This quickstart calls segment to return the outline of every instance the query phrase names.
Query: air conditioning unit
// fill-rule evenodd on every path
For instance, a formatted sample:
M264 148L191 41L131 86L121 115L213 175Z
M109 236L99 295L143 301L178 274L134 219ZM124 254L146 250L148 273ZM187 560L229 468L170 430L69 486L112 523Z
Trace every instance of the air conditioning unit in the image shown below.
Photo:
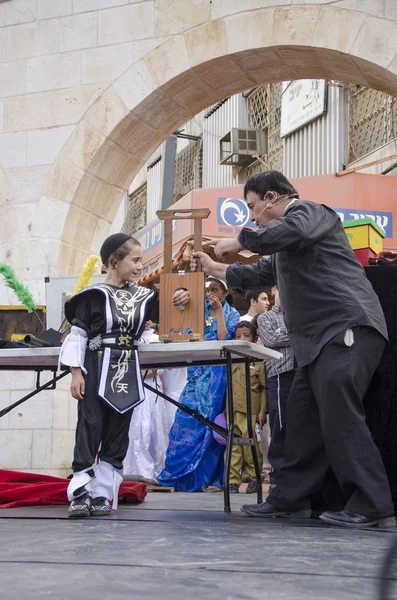
M232 166L239 166L244 167L254 162L256 156L262 156L267 153L267 131L248 129L232 128L227 134L220 139L220 164Z

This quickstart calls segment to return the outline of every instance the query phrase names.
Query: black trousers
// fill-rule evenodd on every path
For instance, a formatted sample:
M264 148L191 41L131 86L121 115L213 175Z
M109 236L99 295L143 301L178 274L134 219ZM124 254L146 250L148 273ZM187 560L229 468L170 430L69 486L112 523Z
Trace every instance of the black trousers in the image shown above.
M124 414L118 413L97 395L98 365L96 353L87 351L86 360L87 375L85 376L86 384L86 391L83 400L78 401L78 416L74 454L74 459L72 465L73 472L77 472L91 467L95 462L98 454L100 460L109 463L116 469L122 469L124 459L128 449L129 439L129 428L133 409Z
M269 414L269 422L271 435L271 439L268 451L268 458L273 470L270 476L272 483L274 480L274 472L281 466L284 456L287 425L287 403L289 394L296 370L282 373L268 378L266 383Z
M367 426L362 401L383 352L385 341L374 329L367 327L354 327L354 345L348 347L344 341L345 331L341 332L325 345L313 363L297 369L289 395L287 413L288 426L285 447L285 458L275 475L276 486L268 498L269 503L280 509L310 509L310 495L318 493L330 466L334 472L346 502L345 508L371 518L391 516L394 512L389 485L381 457Z

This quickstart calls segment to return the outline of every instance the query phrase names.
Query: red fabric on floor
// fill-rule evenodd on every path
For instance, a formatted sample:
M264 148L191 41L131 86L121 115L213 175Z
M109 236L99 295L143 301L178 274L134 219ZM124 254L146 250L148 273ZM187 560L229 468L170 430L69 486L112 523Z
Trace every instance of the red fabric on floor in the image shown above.
M70 480L45 475L0 469L0 508L61 504L68 504L67 494L66 491ZM123 482L119 491L119 500L123 500L128 503L140 503L144 501L146 494L147 488L146 484L138 482Z

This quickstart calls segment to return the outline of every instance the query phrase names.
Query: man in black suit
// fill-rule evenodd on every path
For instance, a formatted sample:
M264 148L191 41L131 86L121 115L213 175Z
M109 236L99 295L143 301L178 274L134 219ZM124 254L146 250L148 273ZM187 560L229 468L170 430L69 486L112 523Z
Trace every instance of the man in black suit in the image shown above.
M247 249L262 256L271 255L253 265L234 264L229 266L214 262L204 253L192 253L191 267L194 271L199 260L205 274L225 279L230 287L240 290L278 286L286 325L298 367L288 400L288 426L284 460L275 477L275 486L265 502L259 505L246 505L242 509L247 515L267 518L276 516L302 518L311 516L310 496L319 491L331 465L346 500L345 509L339 512L324 512L320 518L333 524L355 527L372 525L391 526L395 524L394 512L389 485L380 454L366 424L362 400L381 358L387 339L387 330L379 300L349 244L338 215L326 206L307 201L300 201L296 190L282 174L276 171L269 171L251 178L245 185L244 194L253 221L259 226L259 230L243 229L237 239L220 240L214 246L218 258Z

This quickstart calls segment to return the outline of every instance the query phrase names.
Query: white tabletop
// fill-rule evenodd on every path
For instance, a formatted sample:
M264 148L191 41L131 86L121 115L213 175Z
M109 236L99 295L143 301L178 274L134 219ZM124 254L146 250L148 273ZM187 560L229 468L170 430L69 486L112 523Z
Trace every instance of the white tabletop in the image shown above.
M166 343L162 342L151 344L138 343L139 354L141 365L171 366L173 363L198 364L202 361L216 361L220 364L226 362L221 357L221 352L225 349L236 350L249 358L261 361L269 359L279 359L283 356L278 352L253 343L240 340L231 340L228 341L176 342ZM6 359L13 359L13 363L17 359L22 366L24 359L29 363L45 361L48 365L47 360L55 365L58 359L60 348L26 348L4 349L0 350L0 366L4 371Z

